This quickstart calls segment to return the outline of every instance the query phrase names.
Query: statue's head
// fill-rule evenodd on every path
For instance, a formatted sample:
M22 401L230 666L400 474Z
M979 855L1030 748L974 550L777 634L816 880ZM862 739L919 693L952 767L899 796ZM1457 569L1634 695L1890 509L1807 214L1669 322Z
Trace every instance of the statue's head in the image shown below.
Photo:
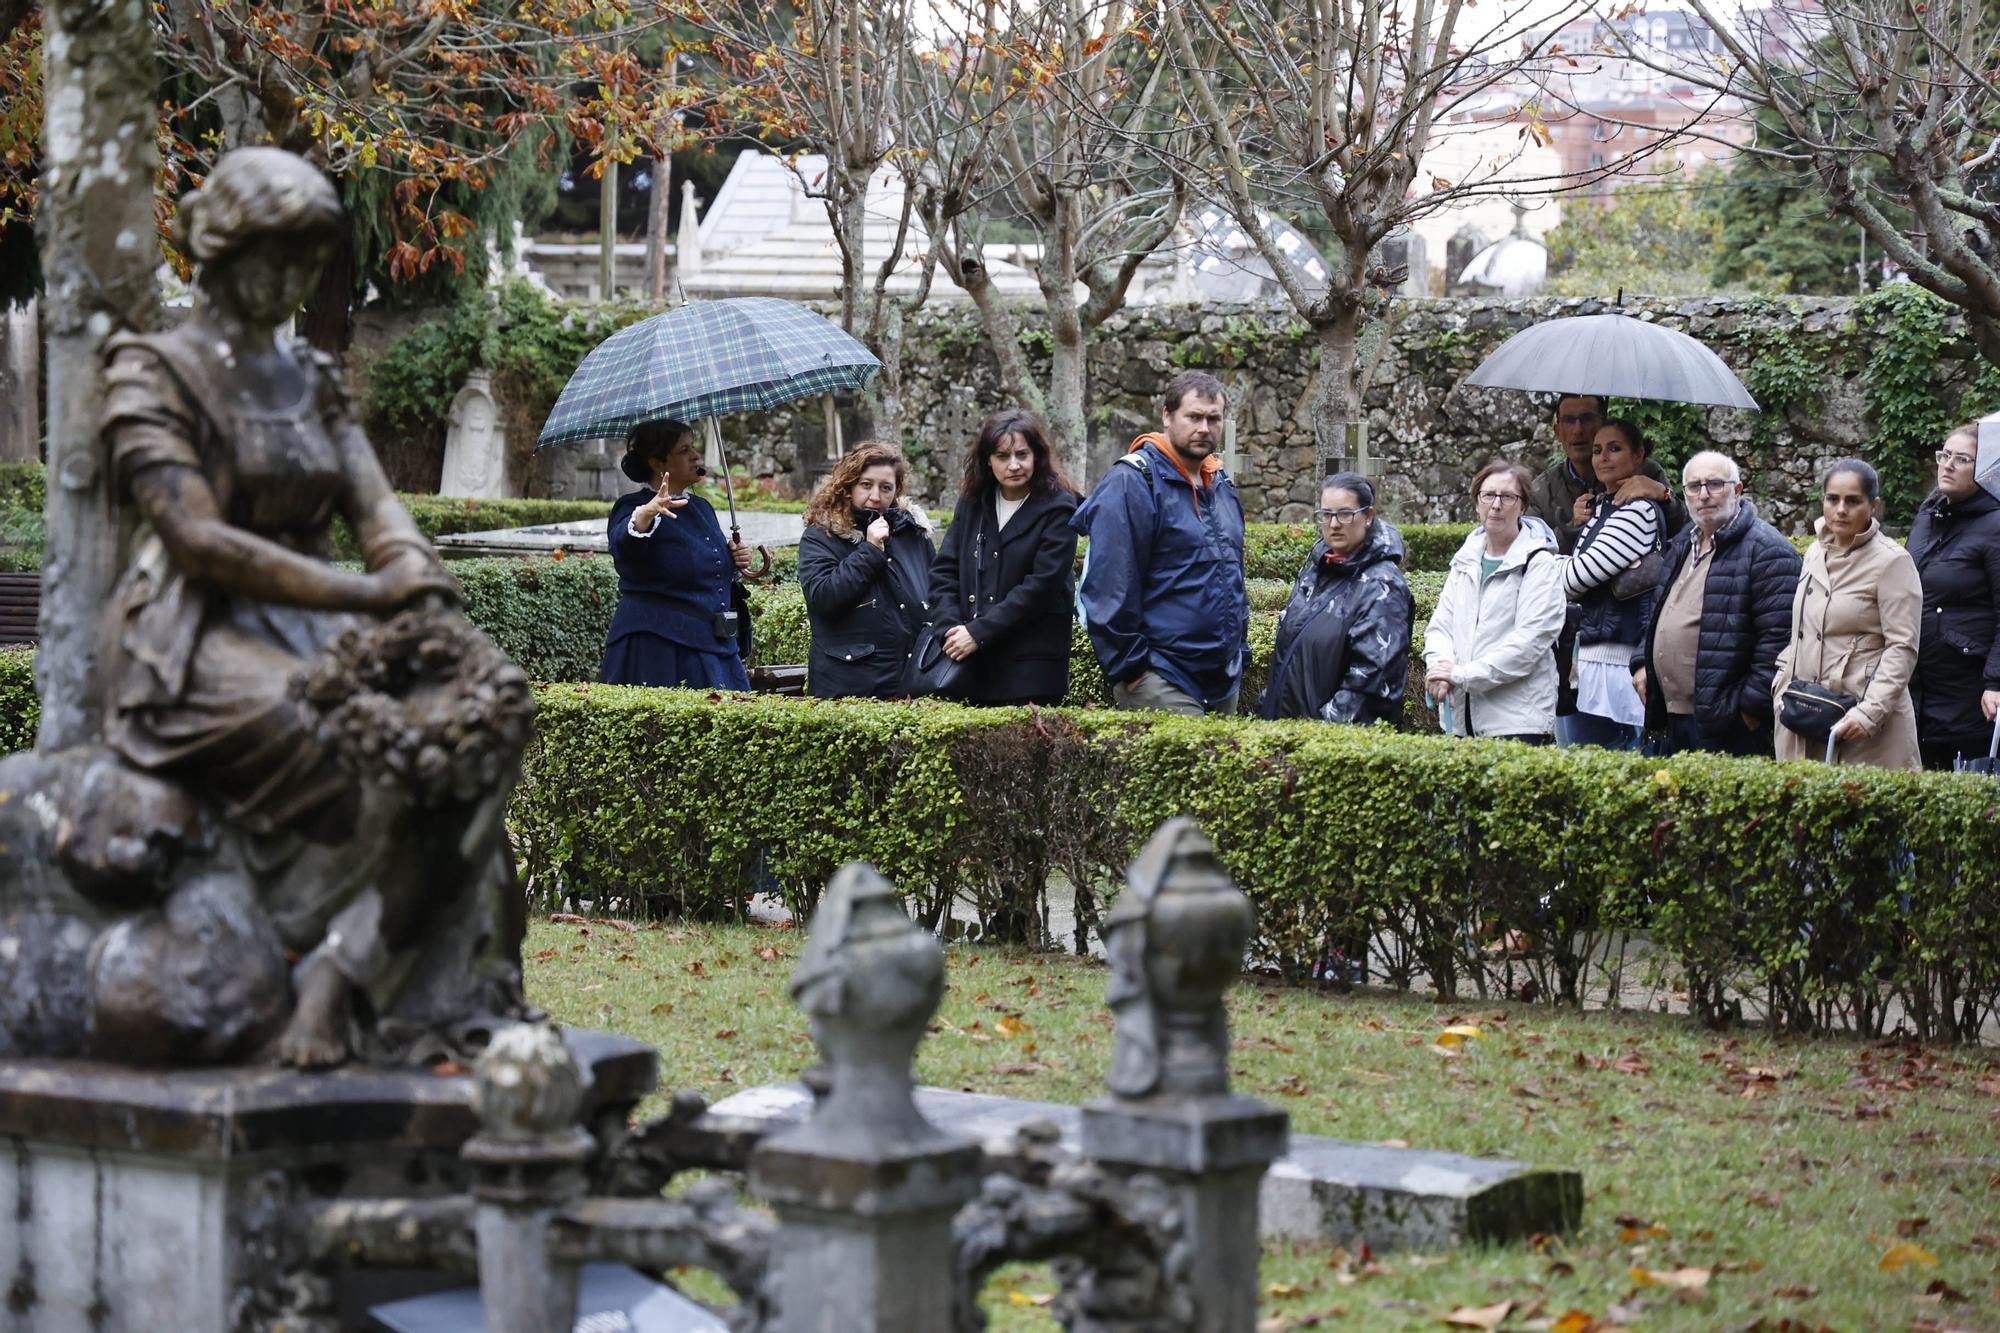
M337 193L324 174L296 154L272 147L250 147L225 153L200 188L181 197L176 223L176 241L202 269L202 287L215 298L230 303L252 317L273 324L291 315L310 293L347 223Z

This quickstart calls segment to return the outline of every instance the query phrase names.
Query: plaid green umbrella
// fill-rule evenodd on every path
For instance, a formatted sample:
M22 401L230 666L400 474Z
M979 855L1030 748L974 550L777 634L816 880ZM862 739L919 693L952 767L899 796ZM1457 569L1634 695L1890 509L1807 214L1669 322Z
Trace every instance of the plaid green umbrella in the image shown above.
M691 422L733 413L759 411L825 392L859 388L881 364L863 345L826 318L789 301L765 296L694 302L634 324L611 336L588 354L565 386L539 435L537 448L591 440L622 439L635 424L668 418Z

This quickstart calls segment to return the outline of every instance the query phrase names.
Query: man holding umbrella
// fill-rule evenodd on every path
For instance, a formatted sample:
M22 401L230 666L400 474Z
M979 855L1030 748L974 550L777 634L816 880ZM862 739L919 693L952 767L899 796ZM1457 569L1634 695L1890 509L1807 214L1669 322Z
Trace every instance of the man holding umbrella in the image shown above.
M1589 521L1591 504L1597 490L1591 455L1595 436L1607 413L1603 395L1566 393L1558 397L1551 427L1564 456L1534 479L1526 510L1553 528L1562 554L1572 554L1580 530ZM1649 457L1638 472L1620 486L1614 498L1621 504L1636 500L1656 500L1666 505L1667 536L1686 525L1686 510L1670 491L1664 469Z

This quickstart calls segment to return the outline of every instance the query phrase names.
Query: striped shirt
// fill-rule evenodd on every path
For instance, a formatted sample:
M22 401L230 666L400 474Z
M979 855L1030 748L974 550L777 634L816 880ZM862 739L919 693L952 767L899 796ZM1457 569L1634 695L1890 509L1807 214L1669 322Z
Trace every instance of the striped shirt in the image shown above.
M1565 574L1565 592L1573 600L1608 582L1654 549L1659 533L1658 505L1638 500L1617 507L1593 533L1586 527L1586 534L1568 563Z

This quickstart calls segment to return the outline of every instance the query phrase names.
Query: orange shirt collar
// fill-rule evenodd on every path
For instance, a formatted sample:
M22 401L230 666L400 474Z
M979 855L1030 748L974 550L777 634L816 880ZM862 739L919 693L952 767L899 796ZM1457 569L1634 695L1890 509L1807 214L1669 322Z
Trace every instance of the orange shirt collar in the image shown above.
M1137 437L1129 447L1127 452L1134 452L1150 442L1174 466L1189 484L1199 509L1201 487L1210 483L1223 467L1221 460L1212 453L1200 461L1199 477L1189 469L1170 444L1166 435L1159 432L1150 432Z

